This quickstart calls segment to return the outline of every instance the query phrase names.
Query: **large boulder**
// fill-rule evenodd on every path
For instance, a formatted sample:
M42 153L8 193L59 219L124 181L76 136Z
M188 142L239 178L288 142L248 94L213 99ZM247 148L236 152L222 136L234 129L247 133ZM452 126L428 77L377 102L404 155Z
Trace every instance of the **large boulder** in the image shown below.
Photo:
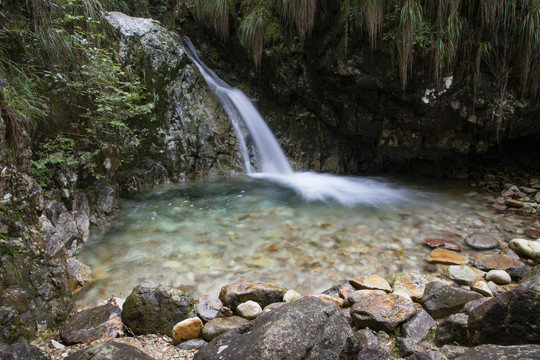
M325 360L340 359L357 359L357 355L360 349L358 338L336 306L314 297L309 297L301 300L286 304L268 313L264 313L256 319L238 329L234 330L215 339L195 355L195 360L206 359L235 360L241 358L246 360L297 359Z
M115 343L111 342L111 343L98 344L90 346L80 351L71 354L66 357L65 360L154 360L154 358L144 353L140 350L130 345L119 343Z
M35 346L28 344L21 344L14 344L9 346L0 344L0 359L5 360L30 360L28 359L37 360L51 360L50 355L46 352Z
M176 324L186 319L191 318L196 316L194 300L188 295L181 291L160 285L145 284L141 284L135 287L124 303L122 313L122 320L126 326L132 330L135 334L143 334L156 333L165 334L172 337L173 333L173 329Z

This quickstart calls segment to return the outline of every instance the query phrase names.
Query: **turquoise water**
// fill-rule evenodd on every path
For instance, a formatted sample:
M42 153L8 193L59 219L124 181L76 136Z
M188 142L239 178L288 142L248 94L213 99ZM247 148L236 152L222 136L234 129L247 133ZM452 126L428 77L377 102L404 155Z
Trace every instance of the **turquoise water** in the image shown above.
M403 271L433 271L424 259L430 250L421 243L425 237L447 238L458 242L469 233L487 231L503 240L498 224L504 216L490 209L485 198L470 188L432 184L420 186L378 178L351 178L362 185L366 201L362 202L362 193L358 193L355 205L344 206L335 201L307 201L285 185L258 178L239 177L230 179L164 187L122 201L118 216L105 226L92 228L91 238L77 257L92 268L97 280L78 295L78 302L82 307L113 296L126 297L134 286L143 281L153 281L188 291L195 297L206 294L217 295L222 285L239 281L268 282L294 289L304 294L322 290L354 276L374 273L384 276Z

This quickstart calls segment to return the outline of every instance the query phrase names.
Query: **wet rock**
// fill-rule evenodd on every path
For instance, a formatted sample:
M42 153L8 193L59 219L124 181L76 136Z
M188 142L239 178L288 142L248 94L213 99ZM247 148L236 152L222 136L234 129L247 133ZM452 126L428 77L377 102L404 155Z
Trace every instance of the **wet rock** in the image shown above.
M67 258L66 261L66 267L68 275L70 286L70 293L73 294L79 291L82 287L88 283L92 282L94 279L93 273L89 267L78 260L74 258Z
M107 304L79 312L72 316L61 328L59 332L60 337L65 344L69 345L77 343L83 343L87 344L95 341L115 338L122 329L123 325L119 315L121 310L119 306L113 303L107 303Z
M217 317L218 317L219 313L223 306L222 302L219 298L206 295L200 298L198 303L196 307L197 314L199 318L200 318L205 322L207 322Z
M495 297L471 311L468 323L471 343L476 344L481 344L488 343L506 345L540 343L540 306L538 306L540 299L540 293L531 289L519 287Z
M424 244L432 248L438 248L456 251L462 251L462 247L456 243L441 239L427 238L423 240Z
M320 299L328 303L329 303L333 304L339 308L343 307L344 301L342 298L328 295L319 293L314 293L316 294L310 294L305 297L315 297Z
M461 284L469 284L473 282L477 278L485 275L485 272L475 268L465 265L452 265L448 266L444 273L449 279Z
M184 320L175 325L173 329L173 345L176 345L186 340L196 339L200 337L202 332L203 326L202 320L197 317Z
M486 254L474 254L472 258L473 265L478 268L485 271L494 270L503 270L507 272L512 278L519 279L521 278L525 269L525 265L519 260L517 260L507 255L501 254L492 255Z
M540 260L540 241L532 241L524 239L514 239L509 242L509 247L521 256L531 258L536 260Z
M351 316L355 325L359 328L363 328L368 327L375 330L393 331L398 325L412 317L416 312L416 308L413 302L395 294L387 294L383 295L375 294L368 294L361 297L352 307L351 312Z
M219 295L219 297L223 304L234 311L239 304L247 301L252 300L258 303L263 307L275 302L282 302L284 294L286 290L275 285L263 283L237 283L239 284L234 284L223 286Z
M438 281L443 283L447 283L444 280L428 275L413 273L399 273L395 275L393 285L393 292L396 293L398 292L407 294L415 301L419 301L422 297L424 293L427 284L433 281Z
M489 286L487 281L480 277L476 279L470 284L471 291L472 290L479 293L484 296L492 297L494 295L490 287Z
M424 310L419 310L412 318L401 326L402 336L412 340L418 342L424 339L428 334L431 328L433 328L436 324L433 318Z
M253 301L249 300L249 301L239 304L236 310L238 314L242 317L250 320L255 318L261 314L262 310L261 306L257 303Z
M370 344L362 347L358 355L357 360L390 360L391 358L386 350L382 346L375 344Z
M301 300L286 304L272 312L266 313L251 322L216 339L198 352L194 359L206 359L237 360L239 353L245 359L267 360L272 359L303 359L308 360L329 359L356 360L360 347L356 335L335 306L310 296Z
M51 357L48 353L33 345L20 343L18 344L6 345L0 344L0 358L4 360L30 360L28 359L37 360L51 360Z
M208 342L202 339L191 339L193 340L188 340L183 342L176 346L178 348L184 350L198 350L207 345L209 343Z
M71 354L64 358L66 360L153 360L155 359L133 346L121 343L108 342L110 343L92 345L84 349Z
M480 346L474 347L467 350L462 354L455 358L455 360L490 360L494 359L517 360L535 360L540 358L540 345L516 345L512 346L490 345L482 345Z
M217 318L210 321L205 324L202 331L202 336L204 340L208 341L212 340L220 335L237 328L249 322L248 320L238 316L231 316L229 317L221 318Z
M382 290L386 292L390 292L393 290L385 279L377 275L369 275L367 276L361 276L357 278L349 280L350 284L355 288L360 290L364 289L373 290Z
M283 302L287 303L299 300L302 298L302 295L296 291L294 290L288 290L283 297Z
M427 257L427 261L432 262L444 264L466 264L469 260L465 257L452 251L443 249L434 249Z
M483 297L479 293L462 289L437 282L432 282L427 285L423 296L421 302L424 308L429 314L435 318L441 318L460 311L467 302Z
M485 250L497 248L500 246L500 242L494 237L488 234L482 233L476 233L466 237L464 240L465 244L474 249L479 250Z
M502 270L490 270L486 275L486 280L491 281L492 281L497 284L507 284L511 282L511 278L509 274L506 271Z
M172 337L172 330L177 323L189 318L195 317L194 302L192 298L181 291L160 285L142 284L134 288L123 305L122 316L123 323L136 334L165 334Z
M457 313L449 316L443 319L439 324L435 333L435 341L438 346L453 343L461 345L468 345L467 328L468 320L469 316L462 313Z

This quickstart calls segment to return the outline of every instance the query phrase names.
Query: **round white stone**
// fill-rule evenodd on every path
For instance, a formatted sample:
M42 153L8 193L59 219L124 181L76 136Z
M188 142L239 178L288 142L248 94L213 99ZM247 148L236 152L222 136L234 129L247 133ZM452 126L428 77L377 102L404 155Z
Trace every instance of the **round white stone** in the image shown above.
M502 270L492 270L487 273L486 278L487 281L492 281L497 284L507 284L511 282L511 278L509 274L506 271Z
M257 303L251 300L248 301L240 304L237 308L237 313L242 317L248 319L253 319L255 318L262 313L262 309L260 305Z
M288 290L285 294L283 298L283 302L288 303L299 300L302 298L301 294L294 290Z

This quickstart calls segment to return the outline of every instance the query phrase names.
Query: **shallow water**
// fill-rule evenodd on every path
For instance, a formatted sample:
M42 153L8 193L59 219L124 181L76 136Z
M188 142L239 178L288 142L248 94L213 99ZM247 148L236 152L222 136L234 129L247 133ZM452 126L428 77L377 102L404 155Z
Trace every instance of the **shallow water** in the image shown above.
M290 188L300 186L310 175L305 173L295 186L283 180L260 175L166 187L122 201L119 215L107 225L92 229L91 238L78 257L93 269L96 280L78 295L78 305L85 306L113 296L126 297L137 283L151 281L189 291L195 298L205 294L217 295L221 285L241 281L273 283L305 293L321 291L351 277L374 273L385 276L404 271L426 272L429 267L425 259L430 250L422 244L424 237L444 238L462 243L461 238L473 232L488 232L502 240L506 237L500 230L504 215L489 210L487 199L466 186L426 183L421 186L379 178L338 178L336 188L320 201L307 201ZM354 191L344 191L342 181L350 181L359 187ZM304 196L317 193L314 189L325 184L304 188ZM340 197L332 197L336 190ZM345 200L345 206L336 200Z

